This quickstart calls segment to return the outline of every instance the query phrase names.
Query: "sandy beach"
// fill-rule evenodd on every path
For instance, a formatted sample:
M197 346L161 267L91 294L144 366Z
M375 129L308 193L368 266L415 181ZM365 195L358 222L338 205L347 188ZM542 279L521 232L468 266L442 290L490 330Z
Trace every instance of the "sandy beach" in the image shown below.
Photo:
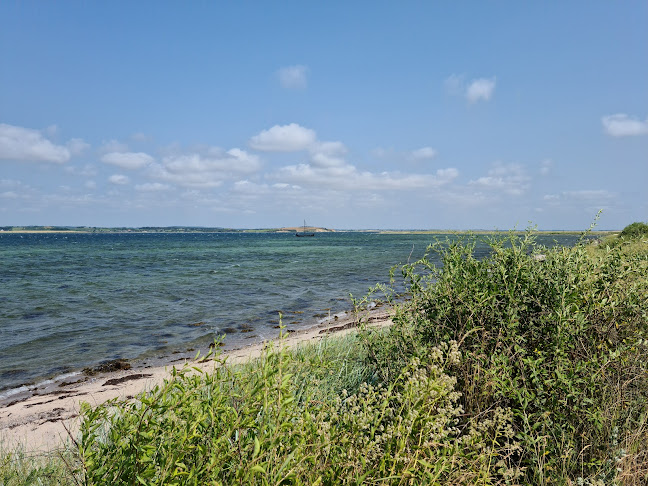
M152 388L170 376L173 367L181 368L186 362L207 372L215 367L215 361L197 362L183 359L163 366L144 368L134 368L99 374L90 377L85 381L61 386L51 392L32 396L26 399L17 401L0 408L0 446L7 448L21 446L29 453L47 452L63 446L71 441L68 431L74 436L78 432L80 403L85 402L95 406L113 398L127 399ZM289 347L308 342L315 342L333 334L338 335L354 331L357 327L357 319L352 313L343 317L326 321L316 326L290 333L285 339L284 344ZM247 347L223 353L228 363L235 364L259 357L268 344L264 342ZM391 315L389 310L377 309L361 316L361 320L366 320L371 327L385 326L391 324Z

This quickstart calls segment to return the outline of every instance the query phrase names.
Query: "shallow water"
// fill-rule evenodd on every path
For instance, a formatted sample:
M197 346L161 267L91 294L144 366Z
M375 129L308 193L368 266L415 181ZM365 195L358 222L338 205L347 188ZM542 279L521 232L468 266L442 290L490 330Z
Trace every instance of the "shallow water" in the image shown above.
M64 374L116 358L132 359L164 355L190 349L204 349L220 335L228 348L278 336L279 311L283 313L283 322L290 330L312 325L319 320L351 308L349 293L360 297L377 282L387 283L391 266L421 257L434 235L397 235L349 232L317 234L314 238L295 238L293 234L243 233L139 234L0 234L0 391ZM560 244L572 245L578 238L573 236L543 237L545 245L557 240Z

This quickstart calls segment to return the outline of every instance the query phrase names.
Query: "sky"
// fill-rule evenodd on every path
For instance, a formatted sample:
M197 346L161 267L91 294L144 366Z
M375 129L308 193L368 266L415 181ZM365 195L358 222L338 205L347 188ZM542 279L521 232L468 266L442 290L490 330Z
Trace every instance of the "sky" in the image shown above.
M648 221L648 1L638 1L337 1L315 2L293 1L45 1L7 0L0 3L0 226L38 225L123 227L188 226L267 228L307 224L338 229L525 229L587 229L602 209L597 229L620 229L633 221Z

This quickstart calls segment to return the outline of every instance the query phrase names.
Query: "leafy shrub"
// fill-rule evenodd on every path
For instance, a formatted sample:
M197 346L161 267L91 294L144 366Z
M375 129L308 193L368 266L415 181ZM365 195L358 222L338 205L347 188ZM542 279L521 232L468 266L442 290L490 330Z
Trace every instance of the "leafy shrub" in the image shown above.
M457 363L461 357L455 342L433 348L434 357L424 365L414 358L388 386L362 384L356 393L348 394L344 389L330 402L314 400L311 387L301 387L289 370L295 363L291 354L282 350L268 352L255 366L233 369L221 362L212 373L204 374L188 367L174 372L173 378L160 387L130 403L114 401L94 409L85 406L80 451L86 484L356 484L379 482L383 484L491 484L520 475L507 461L515 449L510 411L496 408L460 430L456 425L462 410L457 403L460 394L455 391L455 379L445 373L445 369Z
M623 237L633 238L642 237L648 237L648 224L641 222L634 222L627 226L623 229L620 235Z
M516 437L522 443L517 465L526 470L525 482L534 484L594 479L609 479L615 476L621 447L611 439L616 429L624 437L635 429L648 412L648 259L646 250L624 255L624 247L606 248L593 255L583 246L549 249L536 246L533 234L529 231L524 237L489 238L490 255L480 260L474 259L475 238L438 242L428 249L440 257L443 266L435 267L427 257L402 269L412 295L411 300L398 309L393 328L387 333L368 340L368 355L388 382L413 355L424 361L433 347L449 339L461 342L464 358L454 371L467 417L475 417L495 407L512 409ZM636 453L645 455L646 445Z

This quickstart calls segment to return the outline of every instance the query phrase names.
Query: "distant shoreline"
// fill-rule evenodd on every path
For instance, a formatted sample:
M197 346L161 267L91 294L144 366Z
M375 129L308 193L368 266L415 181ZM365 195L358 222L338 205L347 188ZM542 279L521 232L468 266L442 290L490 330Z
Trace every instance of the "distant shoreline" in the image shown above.
M255 233L288 234L301 231L302 227L261 228L241 229L198 227L150 227L128 228L80 227L44 226L6 226L0 228L0 235L5 234L168 234L201 233ZM457 234L462 235L469 234L486 235L511 233L507 230L487 230L483 229L469 230L425 229L332 229L320 227L306 227L307 231L318 233L353 232L358 233L397 234ZM580 230L534 230L534 233L546 235L577 235L584 232ZM589 234L602 236L619 233L621 230L594 230ZM511 232L517 234L525 234L523 230Z

